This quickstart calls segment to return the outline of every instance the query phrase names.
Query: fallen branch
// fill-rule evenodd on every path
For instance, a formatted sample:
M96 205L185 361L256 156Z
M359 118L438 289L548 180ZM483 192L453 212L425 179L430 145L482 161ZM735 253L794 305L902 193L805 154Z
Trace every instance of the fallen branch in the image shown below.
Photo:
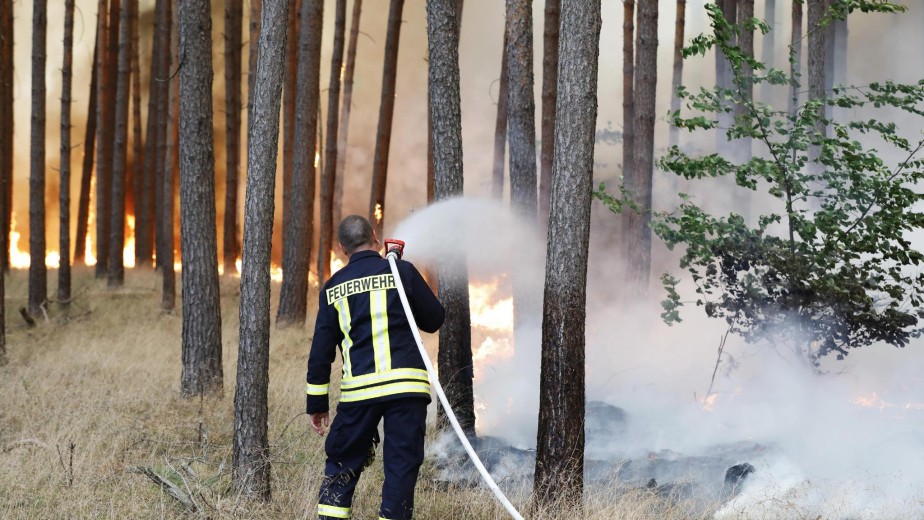
M16 441L12 442L3 447L2 453L7 453L17 448L22 447L29 446L33 446L47 449L49 446L45 443L39 440L35 439L23 439Z
M139 466L130 469L132 472L144 474L167 493L178 501L185 507L191 511L195 512L199 511L196 505L188 495L178 486L168 479L160 475L152 468Z

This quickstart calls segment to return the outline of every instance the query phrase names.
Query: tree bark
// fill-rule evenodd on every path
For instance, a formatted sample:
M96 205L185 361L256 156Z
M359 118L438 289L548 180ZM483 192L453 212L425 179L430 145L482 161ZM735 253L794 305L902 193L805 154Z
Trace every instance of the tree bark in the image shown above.
M242 495L264 501L271 499L268 426L269 341L270 337L270 278L276 163L278 148L280 102L286 55L286 33L288 0L266 0L263 5L262 31L259 43L260 50L254 84L253 103L248 133L248 166L244 218L244 248L242 260L240 320L240 342L236 380L232 470L233 488Z
M504 166L507 141L507 125L509 92L508 69L508 38L505 30L498 94L497 110L494 141L494 151L492 181L492 198L499 199L503 198L504 175L505 170Z
M226 173L223 240L223 269L225 276L236 272L235 262L240 252L237 229L237 191L240 166L241 144L242 80L241 65L243 0L227 0L225 6L224 50L225 54L226 125Z
M794 118L798 108L799 102L799 94L800 86L799 79L801 72L802 44L802 29L803 13L802 0L793 0L791 18L790 61L790 92L788 110L789 114Z
M534 494L540 503L547 504L564 495L571 503L582 504L583 477L585 386L585 328L587 271L596 115L598 56L601 15L601 0L578 0L563 3L560 54L560 72L551 212L548 236L548 254L557 261L547 263L543 312L540 405L534 488ZM640 4L640 32L647 35L648 23L646 0ZM647 43L643 40L639 51L645 57Z
M90 194L97 134L99 86L100 71L104 52L101 36L105 31L105 0L100 0L93 59L84 146L84 150L78 207L77 225L75 235L75 242L74 263L83 262L86 266L86 256L88 252L87 240Z
M737 13L738 18L737 23L739 30L739 39L738 44L743 55L750 58L754 58L754 31L746 28L746 24L754 15L754 0L740 0ZM740 101L736 103L734 112L736 119L749 120L748 115L750 111L749 105L753 102L753 71L747 63L743 61L740 72ZM733 148L736 160L742 163L748 161L752 158L752 138L743 136ZM743 209L746 210L749 205L745 204Z
M657 81L657 38L658 0L640 0L638 4L638 31L636 36L635 97L634 127L636 132L635 143L632 158L633 191L632 196L640 211L629 211L630 227L628 236L624 237L628 252L626 279L630 294L640 297L646 296L650 277L651 251L651 232L650 228L653 172L655 109L655 96Z
M385 201L390 144L393 118L399 41L404 0L391 0L386 38L381 101L376 139L371 194L369 208L369 219L377 233L381 236L384 228L384 219L386 210Z
M539 197L540 217L543 228L547 226L550 204L551 182L554 142L554 135L558 72L559 27L560 23L560 0L547 0L545 6L543 64L541 149L540 160L540 176Z
M164 90L161 84L167 74L160 68L162 63L161 54L167 52L168 43L163 39L169 30L163 26L169 22L165 17L167 6L170 0L157 0L155 4L154 27L152 42L152 53L149 70L149 93L145 141L139 191L138 210L136 214L138 235L137 245L139 261L136 266L149 266L155 250L155 234L158 241L156 266L162 266L163 254L161 240L163 230L155 231L159 226L161 197L155 192L159 185L155 178L159 158L157 151L158 129L162 116L158 109L158 101Z
M179 139L181 210L181 232L183 271L182 394L187 397L222 391L221 319L218 281L215 215L214 141L212 119L212 73L210 1L179 0L179 44L184 61L179 73L180 131Z
M680 98L677 94L677 90L682 85L683 65L683 60L682 51L684 44L685 20L685 10L686 0L677 0L676 5L676 14L674 44L673 69L671 96L671 113L679 113L681 106ZM679 145L679 128L672 124L669 126L669 146L675 146Z
M157 83L158 92L157 99L156 141L156 150L155 171L153 181L153 212L150 216L152 222L164 222L164 187L168 173L166 169L167 153L167 120L169 96L168 91L168 78L172 77L171 64L171 57L165 52L159 52L158 57L158 65L159 75ZM172 36L172 31L176 29L171 22L175 8L174 0L166 0L163 8L161 29L162 33L159 39L165 51ZM167 230L160 226L155 225L155 252L158 259L166 256L166 250L173 247L173 243L167 239ZM169 265L158 263L162 267L169 267ZM211 45L208 52L211 60ZM212 162L212 170L214 173L214 162ZM212 78L210 69L209 80Z
M769 26L771 30L763 36L763 44L761 57L761 61L769 68L774 67L775 57L776 14L776 0L764 0L764 20Z
M248 119L252 110L254 81L255 77L258 57L258 42L261 31L261 10L262 0L249 0L249 30L248 83Z
M623 0L624 6L623 45L623 144L622 148L623 172L623 185L629 194L635 191L633 171L632 172L633 161L632 156L635 146L635 97L634 93L635 75L635 0ZM620 215L621 238L623 242L633 233L636 225L635 216L631 210L626 210ZM628 265L630 260L628 248L622 247L623 264Z
M47 0L33 0L32 73L32 106L30 134L30 206L29 210L30 222L30 257L28 297L29 313L33 316L40 315L47 301L47 270L45 262L46 251L45 208L45 163L46 91L45 72L47 57Z
M463 194L463 166L458 35L455 0L427 0L428 62L428 79L433 141L434 195L437 201ZM439 297L446 311L446 320L440 329L438 363L440 381L446 392L447 399L464 431L471 436L475 434L475 420L473 390L473 370L470 315L466 261L463 256L454 256L439 264L437 273ZM446 426L445 418L441 413L442 427Z
M100 130L99 148L97 153L96 218L96 278L106 277L108 273L109 253L111 241L112 182L114 165L116 113L115 107L117 86L118 44L119 38L120 0L111 0L108 13L108 19L105 43L106 49L100 84L100 110L101 120L97 123Z
M118 68L115 113L115 137L111 186L110 242L107 283L110 288L124 285L124 266L123 257L125 217L125 189L128 143L128 126L130 89L131 33L131 2L136 0L126 0L126 4L122 8L120 13L118 54L117 63Z
M322 26L323 18L323 0L303 0L299 38L299 53L297 77L298 89L296 97L293 166L289 198L289 220L285 224L285 234L283 242L283 279L280 291L280 301L276 319L277 327L301 326L306 319L309 263L311 256L311 236L313 229L313 222L315 187L315 145L318 126L319 86Z
M535 127L535 106L533 84L533 52L532 9L530 0L506 0L506 30L508 41L508 131L511 204L520 215L528 221L535 222L537 218L537 193Z
M174 209L179 166L179 75L172 75L167 88L168 99L165 164L165 174L161 187L162 213L158 215L159 220L157 225L163 229L163 241L169 246L164 248L162 264L162 309L169 312L175 308L176 292L176 278L174 249L175 243ZM172 4L170 24L169 56L166 61L168 69L179 65L179 14L175 0L169 0Z
M142 238L138 228L139 220L139 210L142 203L143 171L143 155L144 141L142 131L140 75L139 6L137 0L133 0L131 18L132 47L131 58L132 126L132 167L129 171L131 178L130 186L131 206L131 213L134 219L134 265L137 267L149 265L151 258L149 254L146 259L138 254Z
M62 77L61 112L60 121L60 166L59 170L60 178L59 201L59 241L60 261L58 277L57 299L67 305L71 296L71 275L69 251L70 251L70 166L71 145L70 141L71 121L70 117L72 81L73 47L73 33L75 0L65 0L65 7Z
M12 193L13 181L14 91L13 80L14 70L13 49L14 37L13 0L0 0L0 195L2 207L0 214L0 272L8 272L10 264L10 244ZM5 333L2 334L5 342Z
M333 218L333 203L338 153L338 121L339 117L338 106L340 99L340 83L343 60L346 10L346 0L337 0L334 31L334 41L331 58L330 78L328 92L327 127L326 132L328 137L326 145L323 173L320 183L320 212L318 263L317 268L319 286L331 276L331 252L333 248L334 223Z
M731 112L722 111L718 116L718 125L716 129L716 150L720 155L727 156L731 150L727 136L727 130L734 124L734 118ZM724 54L716 50L717 69L716 86L722 89L733 89L731 78L731 68ZM716 0L716 4L721 6L724 18L730 25L735 25L737 18L737 0ZM733 45L737 42L734 34L728 34L729 40ZM723 101L723 106L728 104Z
M294 145L295 117L295 110L297 91L298 42L298 30L300 26L302 0L289 0L286 46L286 66L284 74L283 97L283 180L282 194L290 193ZM282 199L282 216L283 236L288 236L285 227L288 220L289 196L283 195Z
M819 111L815 130L821 137L826 132L824 119L825 114L824 103L826 96L825 88L826 84L825 75L825 29L821 24L825 14L825 0L813 0L808 2L808 78L809 87L808 92L808 98L809 102L817 101L823 104ZM820 156L820 145L810 145L808 152L810 167L814 172L820 170L820 166L816 162Z
M341 107L341 116L338 134L338 150L333 209L333 222L337 225L342 219L343 188L348 145L348 135L351 109L353 86L362 4L362 0L353 0L353 8L349 40L343 82L343 97Z

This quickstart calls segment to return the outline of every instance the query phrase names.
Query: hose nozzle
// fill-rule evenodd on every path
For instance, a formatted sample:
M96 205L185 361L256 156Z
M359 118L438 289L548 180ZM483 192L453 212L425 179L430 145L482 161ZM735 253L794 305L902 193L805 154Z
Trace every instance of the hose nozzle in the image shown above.
M393 254L397 259L401 259L403 252L405 242L400 240L394 239L385 239L384 243L386 252L386 257Z

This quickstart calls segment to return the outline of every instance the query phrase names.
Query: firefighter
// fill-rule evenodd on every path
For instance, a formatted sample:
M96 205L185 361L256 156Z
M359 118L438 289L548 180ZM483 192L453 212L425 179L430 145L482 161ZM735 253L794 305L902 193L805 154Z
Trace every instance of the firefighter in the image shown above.
M384 418L384 478L379 519L403 520L412 518L415 485L424 456L424 439L427 408L430 401L430 385L426 369L401 303L389 263L378 252L380 243L369 221L354 214L343 219L338 230L339 245L350 262L326 282L319 295L319 307L307 370L307 411L312 428L322 437L329 422L328 397L332 363L338 346L343 361L339 404L325 442L326 464L319 495L318 514L322 520L350 518L353 493L361 473L373 456L378 440L378 424ZM397 259L400 277L418 325L424 331L434 333L444 322L444 309L420 274L411 263Z

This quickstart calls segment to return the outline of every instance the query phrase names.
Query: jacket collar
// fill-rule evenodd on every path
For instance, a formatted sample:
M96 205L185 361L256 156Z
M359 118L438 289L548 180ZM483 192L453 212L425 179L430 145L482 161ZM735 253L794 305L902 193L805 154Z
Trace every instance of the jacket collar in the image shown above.
M381 255L377 251L369 250L364 250L355 253L350 256L349 260L349 264L351 264L355 261L373 257L381 259Z

